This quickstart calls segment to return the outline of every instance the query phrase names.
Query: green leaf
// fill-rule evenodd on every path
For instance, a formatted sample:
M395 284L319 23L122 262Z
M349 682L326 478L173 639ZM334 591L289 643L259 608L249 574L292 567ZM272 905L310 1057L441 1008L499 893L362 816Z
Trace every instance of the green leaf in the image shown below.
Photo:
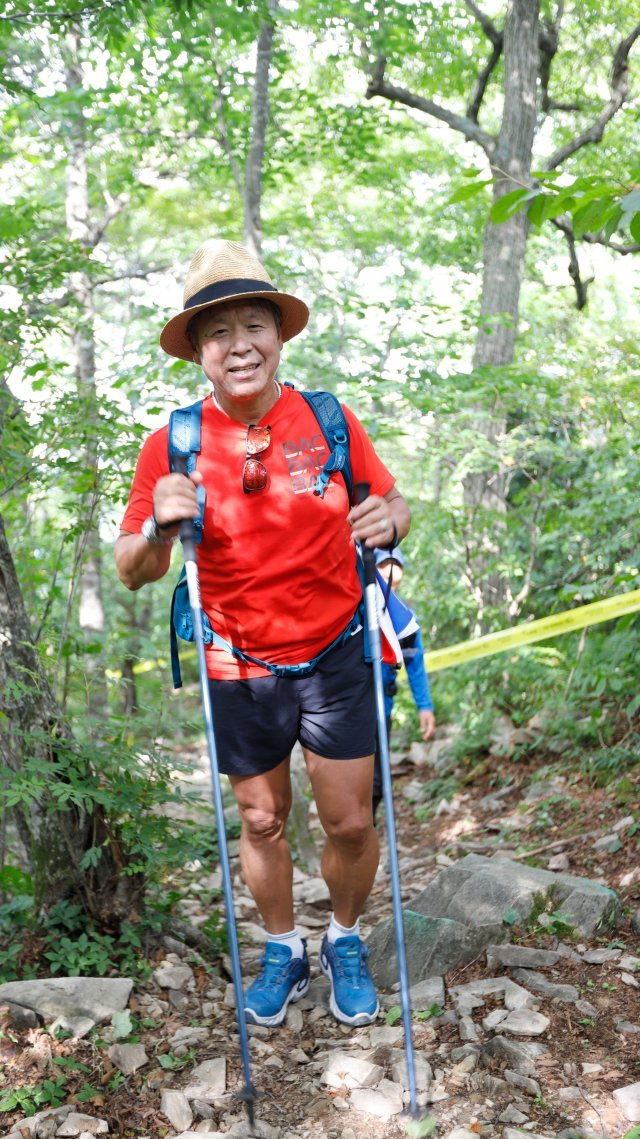
M592 201L578 208L573 215L574 233L579 237L588 232L598 232L617 208L609 196L603 199Z
M410 1120L405 1123L406 1133L413 1139L426 1139L433 1134L437 1127L437 1119L430 1115L419 1119Z
M133 1031L133 1025L131 1019L131 1015L130 1010L126 1009L119 1012L115 1012L112 1016L110 1022L113 1028L113 1040L119 1040L131 1035Z
M537 226L541 225L544 219L544 212L549 200L549 195L539 193L532 201L528 210L528 217L532 224Z
M392 1025L402 1018L402 1010L400 1006L394 1006L385 1014L385 1020L388 1025Z
M517 212L523 206L525 201L538 192L524 188L520 188L504 195L493 204L490 211L490 218L493 223L498 224L507 220Z
M629 224L629 232L636 242L640 242L640 212L637 212L631 220Z
M490 184L490 180L487 180L479 182L471 183L460 187L452 194L448 200L448 204L452 204L466 201L476 196L486 188Z

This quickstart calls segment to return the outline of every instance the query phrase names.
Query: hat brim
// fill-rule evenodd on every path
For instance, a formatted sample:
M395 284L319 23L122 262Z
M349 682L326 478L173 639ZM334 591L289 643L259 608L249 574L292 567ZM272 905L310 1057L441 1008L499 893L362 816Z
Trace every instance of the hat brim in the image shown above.
M245 301L255 298L268 300L277 305L282 314L281 336L283 341L288 341L300 333L308 323L309 309L305 303L292 295L277 292L273 290L231 294L214 302L208 301L185 310L168 321L160 334L160 345L167 354L192 362L194 358L194 350L187 334L187 328L190 322L198 312L234 301Z

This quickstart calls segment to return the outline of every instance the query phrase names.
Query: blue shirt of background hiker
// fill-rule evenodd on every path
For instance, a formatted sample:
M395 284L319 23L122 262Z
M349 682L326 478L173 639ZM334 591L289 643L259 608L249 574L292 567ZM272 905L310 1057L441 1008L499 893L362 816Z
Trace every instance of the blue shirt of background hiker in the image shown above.
M419 712L427 710L434 711L434 706L431 696L428 676L424 663L424 647L420 627L417 632L410 637L408 645L401 642L402 655L414 701ZM392 712L394 701L394 694L390 690L395 687L397 676L397 670L393 665L383 664L382 668L385 697L385 714L388 719Z

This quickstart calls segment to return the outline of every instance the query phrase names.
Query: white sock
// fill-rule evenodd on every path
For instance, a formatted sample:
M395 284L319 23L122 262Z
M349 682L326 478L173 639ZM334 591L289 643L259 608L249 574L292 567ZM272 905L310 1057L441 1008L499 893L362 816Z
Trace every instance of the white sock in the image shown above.
M327 932L327 936L329 943L333 943L339 938L350 936L359 936L359 919L357 919L354 925L348 928L341 925L337 921L334 914L332 913L329 927Z
M267 940L276 944L288 947L291 951L292 958L298 958L302 959L304 954L304 944L297 928L295 926L290 932L279 934L272 934L267 932Z

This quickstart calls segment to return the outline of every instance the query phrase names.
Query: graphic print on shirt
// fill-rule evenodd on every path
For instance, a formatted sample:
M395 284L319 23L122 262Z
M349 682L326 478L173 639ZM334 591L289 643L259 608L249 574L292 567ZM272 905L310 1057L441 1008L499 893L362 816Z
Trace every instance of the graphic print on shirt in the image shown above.
M293 492L297 494L307 493L314 490L317 478L329 456L328 446L322 432L318 432L309 437L303 437L298 440L285 441L282 446L291 480Z

